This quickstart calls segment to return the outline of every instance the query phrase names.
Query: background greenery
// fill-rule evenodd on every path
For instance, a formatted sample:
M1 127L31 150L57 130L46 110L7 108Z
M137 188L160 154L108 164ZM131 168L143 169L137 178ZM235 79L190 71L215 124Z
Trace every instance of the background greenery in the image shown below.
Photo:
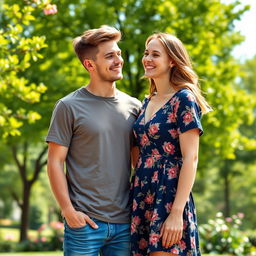
M106 24L114 26L121 30L124 38L120 43L124 60L124 79L117 83L118 88L142 100L148 92L148 82L142 79L143 69L141 63L145 39L155 31L164 31L175 34L184 42L191 56L195 68L201 79L201 87L208 101L215 110L202 118L205 134L201 137L200 152L200 160L194 192L197 206L199 224L207 223L221 210L226 218L241 212L245 214L240 230L253 234L252 230L256 228L256 220L254 210L256 206L256 156L256 131L255 120L256 92L255 88L256 56L241 63L232 56L233 48L242 42L243 38L234 28L234 24L249 7L243 5L243 0L227 4L219 0L158 0L97 0L93 1L81 0L67 1L33 0L0 0L0 151L0 218L12 220L9 224L0 223L1 227L10 226L20 228L19 238L22 242L28 239L28 228L37 229L43 224L59 219L58 208L51 194L45 170L47 148L44 141L54 104L59 98L88 83L88 76L72 50L72 39L81 34L84 30ZM58 13L46 16L43 10L51 8L51 4L57 4Z

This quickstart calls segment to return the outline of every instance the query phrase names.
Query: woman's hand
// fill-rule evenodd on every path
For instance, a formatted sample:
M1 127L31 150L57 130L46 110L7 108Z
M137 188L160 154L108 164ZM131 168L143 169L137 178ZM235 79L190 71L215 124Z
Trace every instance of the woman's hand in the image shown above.
M162 246L166 248L168 248L177 243L181 240L183 232L183 220L182 213L173 213L171 212L168 217L163 224L161 228L160 235L161 238L162 236Z

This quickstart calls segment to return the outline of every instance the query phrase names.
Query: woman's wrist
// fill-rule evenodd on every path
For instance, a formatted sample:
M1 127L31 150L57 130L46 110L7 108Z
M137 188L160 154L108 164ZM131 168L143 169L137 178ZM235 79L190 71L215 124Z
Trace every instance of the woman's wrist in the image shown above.
M172 215L183 215L184 208L182 207L174 207L176 206L172 207L171 212Z

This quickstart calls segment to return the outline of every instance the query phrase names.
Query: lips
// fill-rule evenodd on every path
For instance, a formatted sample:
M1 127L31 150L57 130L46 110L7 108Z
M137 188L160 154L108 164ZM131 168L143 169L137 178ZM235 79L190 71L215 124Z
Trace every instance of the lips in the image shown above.
M114 67L110 68L110 70L115 71L119 71L119 73L122 69L122 66L116 66L118 67Z
M153 66L144 66L145 70L152 70L156 67Z

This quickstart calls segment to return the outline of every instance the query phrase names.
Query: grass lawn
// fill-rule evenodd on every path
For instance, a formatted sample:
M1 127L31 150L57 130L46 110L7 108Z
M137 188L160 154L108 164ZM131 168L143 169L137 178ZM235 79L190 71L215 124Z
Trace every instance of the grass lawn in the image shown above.
M0 256L63 256L63 252L59 251L60 252L35 252L13 253L0 253Z

